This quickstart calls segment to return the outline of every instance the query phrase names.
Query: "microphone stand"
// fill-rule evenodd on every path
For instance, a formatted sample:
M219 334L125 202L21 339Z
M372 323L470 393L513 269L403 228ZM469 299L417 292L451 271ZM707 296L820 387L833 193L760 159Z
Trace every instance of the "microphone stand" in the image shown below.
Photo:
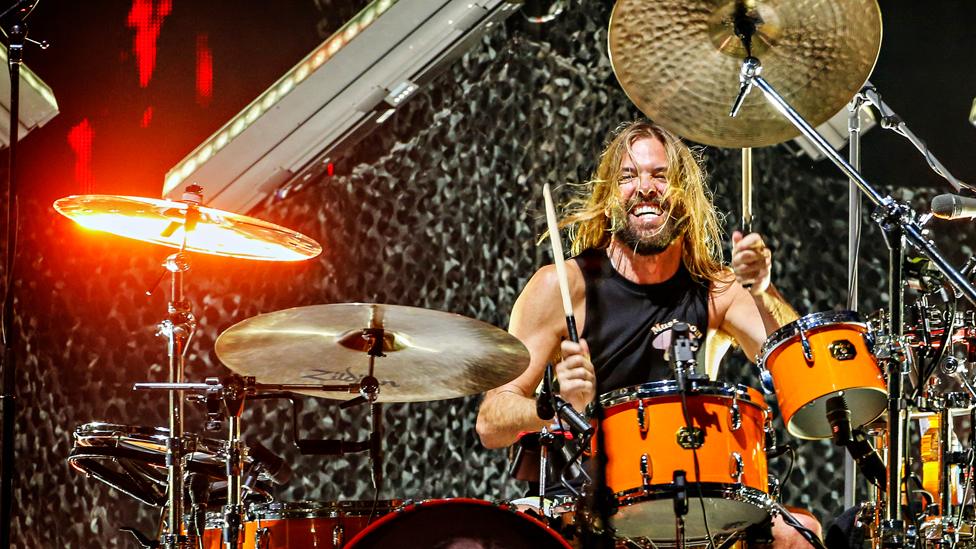
M904 547L906 539L905 526L900 514L902 490L901 486L905 428L907 419L903 389L903 379L908 365L905 359L909 350L905 347L903 327L903 284L902 267L905 241L909 242L943 272L950 283L972 303L976 304L976 289L941 253L923 234L915 212L908 205L895 201L891 196L883 196L824 139L760 74L762 66L758 58L750 56L744 59L740 73L741 88L740 95L747 94L753 86L758 87L770 103L854 182L861 191L876 207L871 217L882 228L889 251L889 320L893 346L891 357L886 360L889 395L888 411L889 415L888 480L887 500L882 523L882 538L887 547ZM738 96L735 102L742 103Z
M15 347L18 336L15 325L14 298L15 264L18 223L18 182L16 177L17 153L19 135L20 69L23 59L23 51L28 31L25 21L36 1L19 0L0 14L0 21L12 15L13 21L6 30L8 41L8 65L10 81L10 110L6 222L5 271L4 297L0 319L0 329L3 341L2 378L2 432L0 455L0 548L10 548L13 498L13 481L15 474L15 424L17 409L15 397L16 381L16 362Z

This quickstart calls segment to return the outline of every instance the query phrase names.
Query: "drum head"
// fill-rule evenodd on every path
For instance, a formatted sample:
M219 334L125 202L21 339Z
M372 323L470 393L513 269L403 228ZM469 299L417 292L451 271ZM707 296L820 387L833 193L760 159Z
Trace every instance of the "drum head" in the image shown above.
M481 500L467 499L447 499L430 501L409 505L398 511L384 517L359 534L347 545L347 549L363 549L401 547L422 547L436 549L570 549L569 545L554 531L537 520L522 513Z
M713 535L735 531L760 522L768 517L769 500L767 494L744 487L711 487L706 485L703 489L703 500L700 501L697 486L689 482L688 487L688 513L685 517L685 534L687 543L706 542L708 531ZM636 505L621 505L611 519L616 535L627 538L648 538L659 546L667 546L674 541L675 531L674 503L670 496L661 495L662 499L641 502ZM702 501L704 505L705 514L703 519ZM705 517L709 527L705 529Z

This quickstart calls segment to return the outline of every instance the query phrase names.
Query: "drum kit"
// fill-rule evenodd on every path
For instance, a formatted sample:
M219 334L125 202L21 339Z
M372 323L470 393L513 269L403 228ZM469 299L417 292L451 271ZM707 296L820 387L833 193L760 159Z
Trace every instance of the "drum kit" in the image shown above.
M524 436L517 477L538 482L540 495L502 504L470 499L354 502L273 502L266 483L287 481L289 465L263 447L245 445L241 438L242 412L251 400L279 398L297 402L297 394L340 401L339 407L370 405L372 429L368 440L301 440L294 424L295 444L304 452L328 455L369 451L377 495L382 485L382 403L422 402L477 394L509 382L524 371L530 359L523 344L500 329L459 315L395 305L356 303L301 307L259 315L232 326L216 340L216 355L233 374L196 383L184 380L184 357L196 323L182 287L192 252L257 260L292 261L314 258L322 249L305 235L253 218L203 207L201 188L191 185L180 202L119 196L72 196L56 201L55 210L84 226L177 249L163 264L171 279L169 308L159 327L169 354L169 382L136 384L135 389L168 393L168 429L92 423L77 427L70 465L148 505L167 509L158 539L132 532L145 547L197 548L374 547L643 547L724 544L769 540L770 519L779 515L818 548L824 544L779 503L779 481L768 473L768 460L792 448L774 441L771 412L759 390L710 380L697 372L685 338L675 336L671 353L676 378L618 390L598 397L582 427L552 394L551 410L571 426ZM737 0L733 2L617 0L610 23L609 48L614 71L625 92L644 113L675 132L707 145L748 148L776 144L801 133L815 143L874 205L892 255L888 309L866 320L852 310L808 314L771 334L756 358L764 391L776 395L787 431L800 440L830 439L846 449L874 490L855 510L855 527L872 546L976 546L973 498L974 453L956 431L971 427L976 395L962 365L976 359L976 317L954 305L962 297L976 304L971 265L956 270L922 233L920 218L909 207L881 194L812 129L856 98L887 111L875 92L862 90L880 49L881 17L875 0ZM183 430L184 405L189 401L205 406L210 427L227 423L225 440L204 439ZM925 277L914 276L903 257L907 241L925 257ZM906 284L921 290L906 323L903 290ZM918 423L921 442L913 447L909 428ZM554 490L547 478L563 480L565 491ZM576 335L568 306L569 332Z

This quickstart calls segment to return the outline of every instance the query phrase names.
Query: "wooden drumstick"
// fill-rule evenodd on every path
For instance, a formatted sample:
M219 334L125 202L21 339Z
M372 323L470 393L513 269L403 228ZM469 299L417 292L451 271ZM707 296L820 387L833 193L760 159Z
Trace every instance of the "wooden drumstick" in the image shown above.
M752 150L750 147L742 148L741 160L742 166L741 170L742 172L741 182L742 184L741 199L742 221L741 226L743 235L749 235L752 231L753 223L752 200ZM751 288L752 284L748 283L742 286L747 289Z
M573 308L569 291L567 274L555 211L548 183L545 183L543 188L549 236L564 310L570 340L576 343L579 342Z
M742 230L745 235L752 232L753 217L752 204L752 149L747 147L742 149L742 194L741 198L742 220Z

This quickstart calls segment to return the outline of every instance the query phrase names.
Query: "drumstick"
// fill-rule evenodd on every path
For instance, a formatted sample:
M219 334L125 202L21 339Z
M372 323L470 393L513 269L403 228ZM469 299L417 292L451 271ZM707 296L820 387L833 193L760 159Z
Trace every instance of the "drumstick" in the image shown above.
M555 265L569 337L572 342L579 343L572 303L570 297L564 257L553 203L548 182L543 187L543 192L545 203L549 237L554 258Z
M743 235L747 235L751 233L753 224L752 199L752 150L750 147L742 148L742 194L741 198L742 214L742 229ZM752 283L747 283L742 286L747 289L751 288Z

